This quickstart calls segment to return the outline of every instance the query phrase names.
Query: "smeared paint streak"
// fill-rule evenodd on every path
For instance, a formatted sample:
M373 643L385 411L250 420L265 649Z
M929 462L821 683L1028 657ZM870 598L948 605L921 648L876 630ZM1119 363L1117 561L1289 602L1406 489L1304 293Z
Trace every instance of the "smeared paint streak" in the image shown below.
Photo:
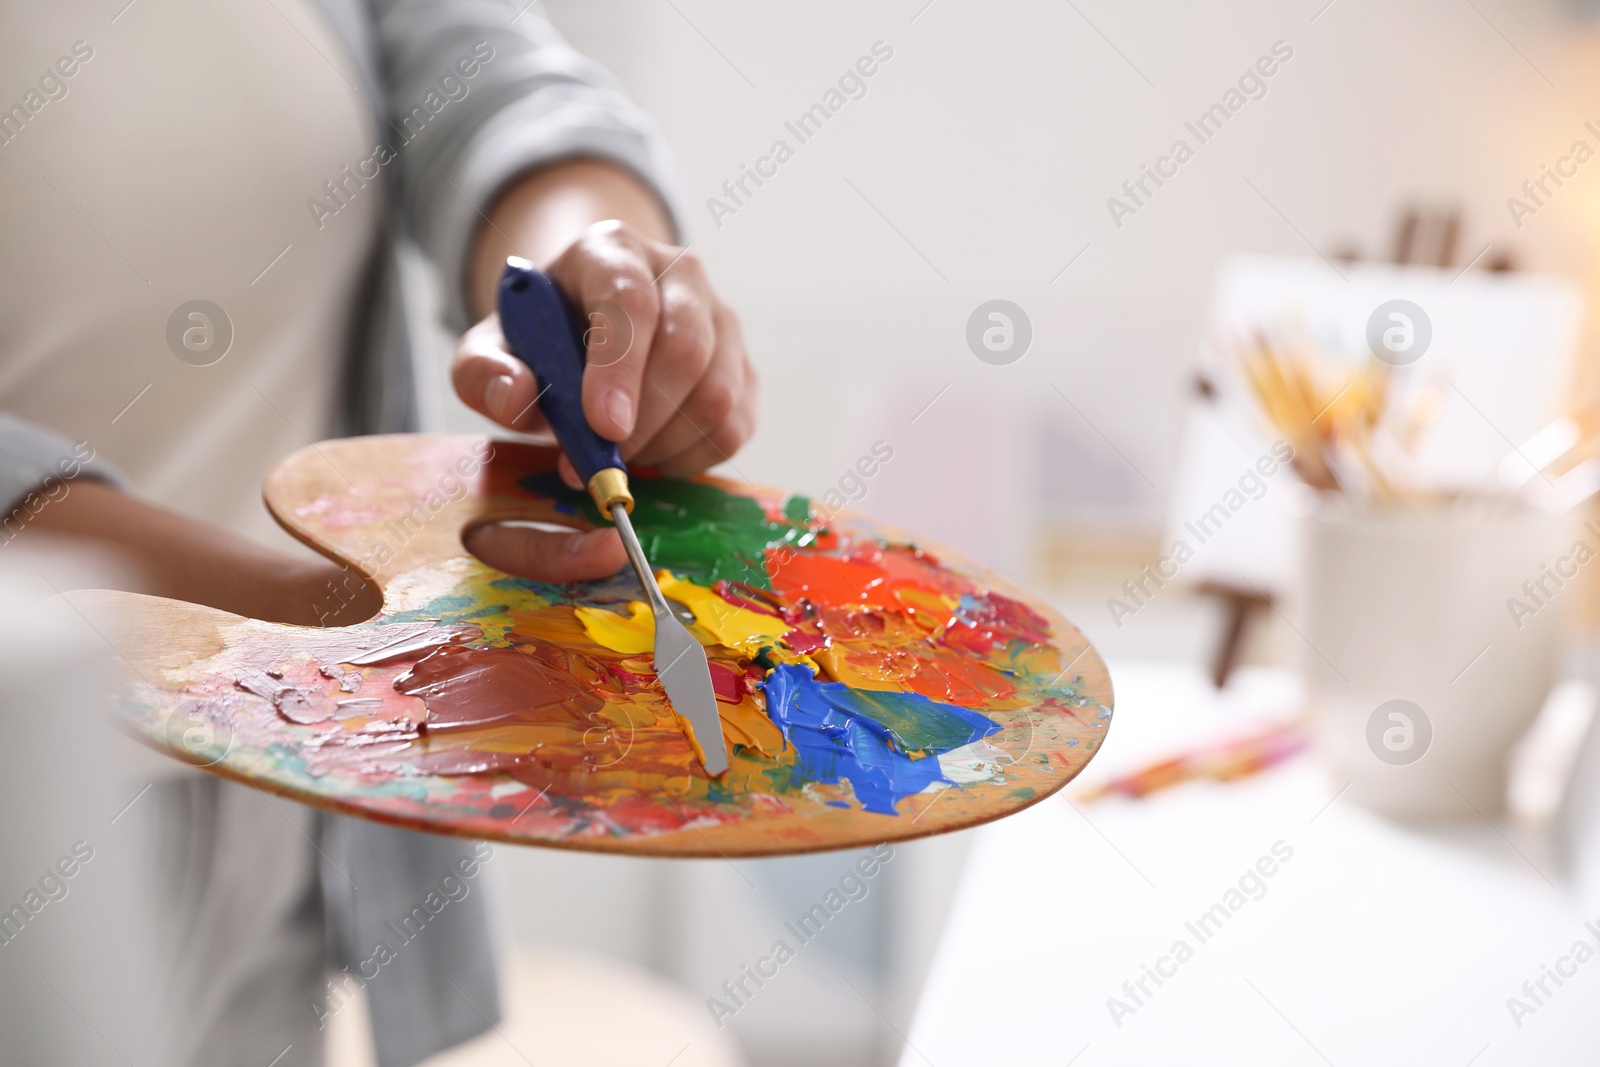
M516 636L528 639L549 639L568 647L586 647L603 657L607 650L627 655L643 655L653 648L653 620L643 602L630 603L631 618L600 608L554 606L537 613L514 613ZM727 652L708 646L708 664L726 738L734 745L772 760L782 755L783 737L753 697L752 680L746 676L745 668ZM639 689L656 685L653 668L645 663L623 659L610 669L626 689ZM678 595L691 584L674 579ZM570 622L575 619L582 624L576 632ZM638 662L638 671L626 669L632 662Z
M695 620L696 635L704 644L706 638L735 652L757 657L763 649L775 649L782 635L790 631L790 624L776 614L753 610L733 603L718 593L663 570L656 575L663 594L688 608ZM641 601L629 603L627 616L607 609L580 606L574 611L590 641L628 656L652 652L654 644L654 622L649 607ZM795 657L773 650L774 661L792 661ZM816 666L802 654L798 659L808 666ZM824 646L826 641L813 640L808 643L815 647Z
M871 595L886 579L884 571L872 565L830 556L793 555L773 565L772 587L789 601L809 600L819 606L836 607L871 604L880 607L887 606L887 597Z
M428 627L422 632L405 635L380 647L345 660L347 664L354 666L376 665L408 658L414 658L420 653L475 635L440 627Z
M599 802L610 803L634 791L640 776L659 776L671 795L681 795L692 775L692 759L684 731L665 700L647 657L616 652L593 640L573 605L553 604L534 610L508 612L511 647L462 649L452 646L423 659L393 688L420 696L428 710L424 754L405 755L408 765L435 775L509 774L534 787L577 790ZM453 721L440 696L476 708L453 677L450 694L416 688L441 661L463 679L470 671L454 668L465 652L480 663L487 655L517 672L533 671L546 680L552 674L588 696L529 714L516 712L515 703L492 710L484 723ZM775 760L785 751L781 733L765 716L738 663L712 660L713 677L721 676L718 704L728 740L753 755ZM356 757L363 742L348 732L341 735ZM597 607L596 611L626 622L626 618ZM348 720L340 725L355 731L359 720ZM464 682L470 686L483 680L475 677Z
M326 704L315 699L312 692L282 680L281 675L274 677L266 671L246 667L236 672L234 682L237 688L268 700L286 720L304 725L313 725L333 718L333 711Z
M715 697L718 701L726 703L738 703L749 689L741 675L722 663L710 662L708 666Z
M933 700L968 706L1007 707L1018 701L1017 668L1030 675L1046 668L1044 664L1017 662L1050 642L1049 623L1025 605L992 591L978 591L957 581L926 553L905 544L849 547L842 556L797 555L779 560L774 566L773 591L789 604L783 613L803 635L818 633L828 644L812 654L817 664L834 680L857 688L916 692Z
M336 630L301 627L301 647L326 667L339 664L355 666L371 666L415 657L425 650L481 637L481 631L476 627L426 621Z
M586 730L589 713L599 710L604 701L582 688L576 679L516 650L503 648L469 648L451 645L432 651L393 683L400 693L421 697L428 711L424 729L429 733L519 722L532 725L567 724Z
M650 653L654 646L654 623L650 608L644 602L636 601L628 605L629 612L627 616L605 609L579 606L574 610L588 637L598 644L617 652L629 655Z
M763 644L771 644L790 626L774 613L760 612L736 605L714 591L678 577L666 570L657 575L663 594L689 608L698 624L722 644L734 649L747 648L752 652Z
M769 591L754 588L745 583L722 580L715 583L713 588L716 593L731 604L767 614L782 615L783 603Z
M951 651L934 646L908 644L897 647L886 640L874 641L868 634L858 634L851 638L836 638L830 648L814 657L833 680L861 689L913 692L943 703L1005 707L1016 693L1015 684L1003 673L987 663L965 659Z
M894 815L897 801L944 779L937 760L911 757L907 740L921 756L960 746L1001 730L1000 725L980 714L949 705L941 705L917 695L882 693L866 694L838 683L818 682L804 667L780 664L762 683L769 715L798 754L801 773L812 780L831 784L847 778L865 810Z
M760 589L771 588L765 563L768 550L786 546L801 548L814 544L818 534L809 524L810 508L808 499L791 495L773 515L757 501L711 484L670 479L634 478L631 487L637 502L631 520L651 564L686 576L707 588L724 579L738 580ZM523 488L566 504L598 526L605 521L587 494L567 488L553 471L522 479Z
M898 749L915 759L952 750L999 731L1000 727L987 717L957 706L936 703L920 695L856 690L847 690L856 708L876 721L885 728Z

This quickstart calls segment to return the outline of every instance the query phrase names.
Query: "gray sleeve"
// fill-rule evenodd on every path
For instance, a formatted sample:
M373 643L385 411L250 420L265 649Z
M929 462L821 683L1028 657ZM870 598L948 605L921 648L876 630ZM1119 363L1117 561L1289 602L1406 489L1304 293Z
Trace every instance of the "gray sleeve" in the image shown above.
M0 411L0 520L10 517L36 489L49 496L53 483L63 483L75 477L94 477L123 489L127 480L114 467L96 458L92 447L86 442L73 443L62 436Z
M575 52L533 5L521 0L372 0L382 80L389 97L387 141L395 151L401 214L408 229L441 270L446 281L449 319L458 329L469 325L464 293L469 245L493 199L508 183L529 170L567 157L594 156L628 169L653 189L681 234L678 188L665 145L652 119L628 101L604 69Z

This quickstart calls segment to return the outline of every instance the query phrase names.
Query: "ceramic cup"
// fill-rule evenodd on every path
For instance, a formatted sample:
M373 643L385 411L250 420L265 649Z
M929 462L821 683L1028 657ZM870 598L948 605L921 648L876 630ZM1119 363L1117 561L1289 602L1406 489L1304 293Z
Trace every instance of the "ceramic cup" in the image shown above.
M1301 519L1301 595L1297 610L1314 737L1323 757L1348 788L1347 798L1388 814L1416 819L1490 815L1505 808L1508 769L1513 746L1537 713L1556 677L1564 619L1575 598L1578 573L1600 554L1600 536L1566 516L1525 508L1506 501L1453 501L1389 510L1319 507Z

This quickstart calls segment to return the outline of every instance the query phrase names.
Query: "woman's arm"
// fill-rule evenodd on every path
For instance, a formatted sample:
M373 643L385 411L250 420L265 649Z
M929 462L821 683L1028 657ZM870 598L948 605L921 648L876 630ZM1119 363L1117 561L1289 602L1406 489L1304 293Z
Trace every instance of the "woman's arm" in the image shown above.
M509 186L496 200L478 230L471 254L469 288L472 315L480 321L494 312L496 287L507 256L522 256L545 270L595 223L617 219L643 237L665 245L673 241L672 223L657 196L628 171L604 161L583 159L569 161L539 169Z
M19 535L68 545L79 544L110 554L143 578L142 592L207 605L252 618L305 625L346 625L376 615L380 596L351 571L329 560L291 557L137 499L94 479L73 479L64 495L43 505Z

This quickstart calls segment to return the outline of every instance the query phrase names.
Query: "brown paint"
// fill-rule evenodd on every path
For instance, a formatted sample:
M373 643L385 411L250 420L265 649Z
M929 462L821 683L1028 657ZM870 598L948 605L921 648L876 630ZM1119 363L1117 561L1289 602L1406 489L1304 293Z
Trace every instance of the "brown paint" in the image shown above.
M517 650L508 648L471 648L448 644L429 653L393 683L397 691L422 698L427 710L424 732L432 733L497 725L568 725L581 731L591 726L589 715L603 708L605 701L584 689L577 679Z

